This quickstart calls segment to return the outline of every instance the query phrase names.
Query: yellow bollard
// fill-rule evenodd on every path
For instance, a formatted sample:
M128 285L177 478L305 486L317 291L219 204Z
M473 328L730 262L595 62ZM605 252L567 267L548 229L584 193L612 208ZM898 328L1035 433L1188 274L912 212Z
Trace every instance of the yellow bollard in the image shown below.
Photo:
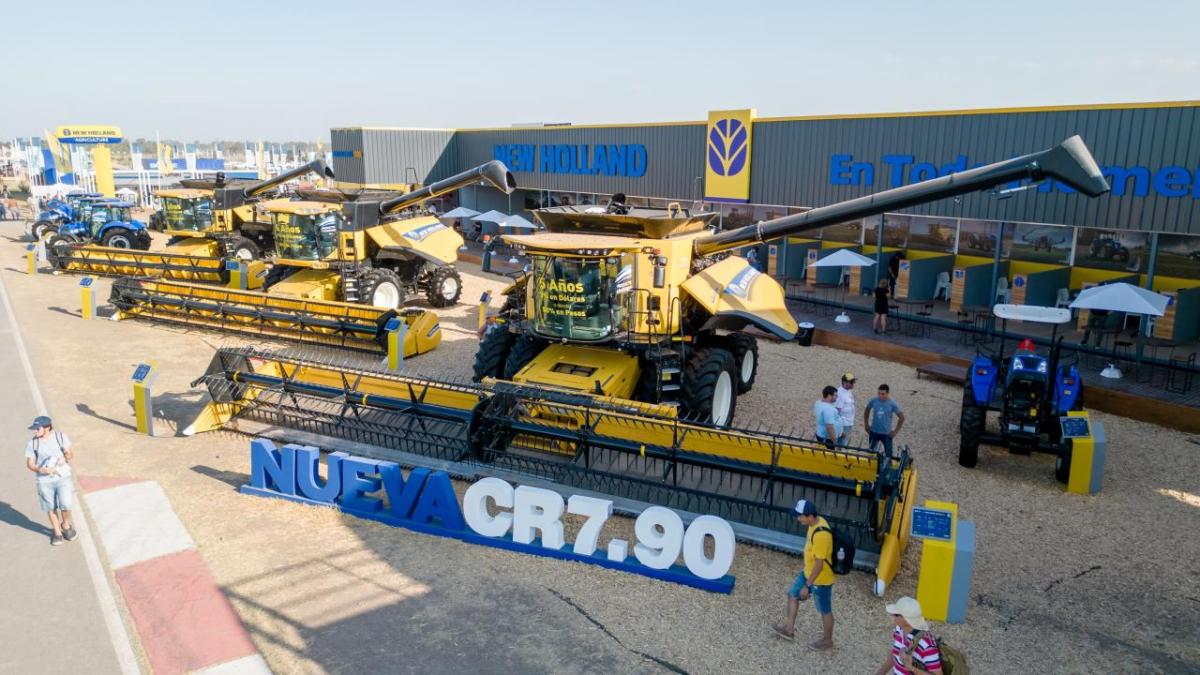
M482 295L480 301L478 315L478 331L482 334L486 321L487 307L491 298L491 291L485 291Z
M965 621L975 545L975 529L973 521L959 521L957 507L955 503L926 500L924 507L914 507L912 515L911 536L923 539L917 591L917 597L926 618L947 623L961 623Z
M81 315L84 320L96 319L96 304L94 288L94 283L95 279L91 277L85 277L79 281L79 285L81 292Z
M387 334L387 343L388 347L387 362L389 370L398 370L402 367L404 356L403 352L404 342L404 338L407 331L407 323L401 318L392 318L387 323L385 327Z
M146 435L153 436L153 401L152 386L157 374L156 369L156 360L148 363L139 363L132 376L134 405L137 431Z
M27 274L31 276L36 274L38 270L37 267L37 252L35 244L30 244L26 246Z
M1087 411L1070 411L1066 419L1061 420L1064 444L1069 443L1070 451L1058 459L1059 463L1068 462L1067 491L1076 494L1096 494L1101 490L1107 442L1105 432L1100 420L1092 420Z

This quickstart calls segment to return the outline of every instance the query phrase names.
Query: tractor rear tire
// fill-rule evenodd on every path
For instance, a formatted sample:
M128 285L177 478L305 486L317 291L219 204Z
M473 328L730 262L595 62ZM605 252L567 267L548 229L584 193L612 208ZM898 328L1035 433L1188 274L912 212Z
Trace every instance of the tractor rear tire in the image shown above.
M737 372L732 354L728 350L720 348L703 348L695 351L685 366L682 381L684 415L703 423L719 427L728 426L735 415L737 396Z
M503 379L512 380L513 376L541 353L546 346L545 342L523 334L516 340L509 350L503 367Z
M100 244L107 247L126 249L130 249L134 248L135 236L130 230L122 227L115 227L108 231L101 237Z
M456 269L449 267L438 267L430 275L425 289L427 299L431 306L438 308L451 306L458 302L462 292L463 285L461 277Z
M404 297L403 287L398 276L394 271L384 268L376 268L364 274L360 283L360 303L387 309L398 309L403 305Z
M225 242L225 251L227 257L235 259L249 261L258 259L262 256L258 245L250 239L238 236Z
M984 429L986 421L986 409L979 407L976 403L969 376L964 385L964 391L960 422L960 437L959 464L964 467L973 468L977 465L980 437Z
M728 344L734 360L737 383L738 393L743 394L752 390L756 378L759 361L759 352L756 337L741 332L728 335Z
M481 340L474 360L472 381L479 382L486 377L499 378L503 376L507 358L515 340L516 336L509 332L506 326L497 325L489 328Z
M54 269L66 269L69 263L67 259L71 254L75 246L73 240L64 235L54 233L47 239L45 247L47 257L49 262Z
M1070 439L1063 439L1062 448L1056 458L1055 473L1055 477L1060 483L1067 484L1069 480L1072 457L1072 447Z

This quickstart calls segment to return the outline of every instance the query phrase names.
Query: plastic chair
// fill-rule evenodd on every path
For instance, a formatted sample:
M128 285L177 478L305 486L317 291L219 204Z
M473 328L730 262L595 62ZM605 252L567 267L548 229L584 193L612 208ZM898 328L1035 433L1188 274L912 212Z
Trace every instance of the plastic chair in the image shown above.
M1057 308L1068 308L1071 301L1069 288L1060 288L1057 292L1056 302L1054 306Z
M1000 277L997 282L996 301L1002 303L1009 303L1011 298L1011 293L1009 289L1008 281L1006 277Z
M949 273L945 272L940 272L937 276L937 280L935 288L935 299L943 299L949 301L952 287Z

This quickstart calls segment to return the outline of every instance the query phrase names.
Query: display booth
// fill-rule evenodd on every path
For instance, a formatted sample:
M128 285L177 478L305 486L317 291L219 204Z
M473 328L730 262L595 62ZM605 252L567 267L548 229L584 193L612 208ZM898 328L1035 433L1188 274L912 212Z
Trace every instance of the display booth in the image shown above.
M992 296L993 267L994 261L986 258L971 256L955 256L951 278L951 294L950 307L951 311L960 311L963 307L982 306L991 307L995 300ZM998 277L1007 278L1009 273L1009 261L1003 259L999 264Z
M1162 317L1157 317L1154 323L1153 336L1176 343L1186 342L1200 337L1200 286L1170 291L1160 291L1170 299Z
M1080 291L1096 286L1111 283L1123 282L1138 285L1138 275L1087 268L1076 268L1071 270L1072 280L1089 277L1094 278L1101 277L1096 280L1083 281L1080 286ZM1085 309L1079 309L1076 319L1076 326L1079 331L1087 330L1091 312ZM1119 313L1114 312L1109 315L1104 324L1103 328L1115 328L1121 319ZM1079 273L1085 273L1086 277L1081 277ZM1105 279L1103 275L1109 275Z
M1063 301L1063 307L1068 302L1071 277L1071 268L1055 264L1021 261L1011 261L1010 266L1012 277L1010 285L1011 304L1052 307Z
M820 240L801 237L788 237L784 240L782 255L783 255L782 274L785 279L796 280L801 280L811 283L806 277L806 269L808 262L808 252L818 250L820 246Z
M853 268L831 267L817 267L807 271L806 283L836 286L840 285L844 269L853 272ZM816 261L842 249L848 249L857 253L860 247L852 244L837 242L822 242L819 249L808 249L806 258L808 262L806 268ZM852 282L850 287L854 287Z
M896 290L896 297L901 299L916 300L934 300L937 291L939 280L951 282L950 292L946 297L952 296L953 286L951 279L955 266L955 256L950 254L909 249L906 253L906 260L900 261Z

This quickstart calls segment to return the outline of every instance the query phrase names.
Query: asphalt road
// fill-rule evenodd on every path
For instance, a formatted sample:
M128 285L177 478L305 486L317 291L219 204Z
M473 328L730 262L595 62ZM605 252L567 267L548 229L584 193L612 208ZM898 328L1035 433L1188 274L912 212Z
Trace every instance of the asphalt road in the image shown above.
M39 414L39 399L30 389L6 294L0 287L0 383L0 429L6 438L0 479L0 599L0 673L121 673L122 669L85 555L85 537L52 548L49 525L38 504L33 475L25 468L23 455L31 420ZM77 452L88 452L86 444L75 442ZM69 435L76 436L75 430L64 429ZM82 496L76 493L77 510ZM24 336L28 340L36 340L38 336Z

